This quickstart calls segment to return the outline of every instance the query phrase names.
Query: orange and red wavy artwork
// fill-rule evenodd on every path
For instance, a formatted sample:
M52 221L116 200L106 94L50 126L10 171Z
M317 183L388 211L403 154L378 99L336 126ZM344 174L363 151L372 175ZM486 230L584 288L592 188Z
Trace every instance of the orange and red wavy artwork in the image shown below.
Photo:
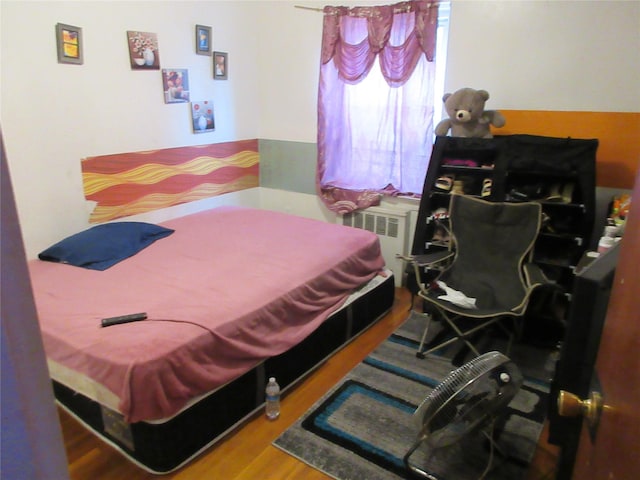
M82 171L85 199L98 202L89 219L90 223L98 223L192 201L259 186L259 162L258 141L256 139L207 145L182 147L141 152L88 157L82 161Z

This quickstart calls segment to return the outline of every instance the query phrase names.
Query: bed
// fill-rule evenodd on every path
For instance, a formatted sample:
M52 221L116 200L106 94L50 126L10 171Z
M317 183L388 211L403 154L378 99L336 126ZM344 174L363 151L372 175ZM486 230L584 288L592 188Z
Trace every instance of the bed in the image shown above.
M56 258L48 248L39 259L28 262L48 364L57 402L73 416L139 466L153 473L167 473L182 466L263 407L265 379L275 375L284 391L338 349L384 315L394 302L394 275L385 267L376 235L368 231L265 210L236 207L221 207L162 223L138 251L99 265L80 267L68 258ZM145 311L146 320L101 328L101 318ZM108 225L129 227L129 222L115 222ZM124 242L125 235L109 235Z

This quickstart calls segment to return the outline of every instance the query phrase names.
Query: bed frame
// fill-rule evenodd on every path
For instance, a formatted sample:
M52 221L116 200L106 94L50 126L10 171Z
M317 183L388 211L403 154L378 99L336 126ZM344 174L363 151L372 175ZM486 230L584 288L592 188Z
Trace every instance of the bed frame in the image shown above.
M141 468L156 474L166 474L179 468L213 445L263 408L266 379L274 375L285 392L334 353L380 319L391 309L394 299L394 276L388 269L385 276L377 276L350 299L303 341L282 354L268 359L240 377L210 393L172 417L161 421L126 423L120 413L111 410L54 380L53 385L57 403L95 434Z

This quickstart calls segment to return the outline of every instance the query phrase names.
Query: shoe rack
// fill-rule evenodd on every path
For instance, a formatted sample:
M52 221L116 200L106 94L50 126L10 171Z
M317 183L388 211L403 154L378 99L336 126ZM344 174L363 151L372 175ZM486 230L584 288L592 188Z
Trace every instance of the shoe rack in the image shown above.
M488 139L449 137L437 137L425 179L412 248L412 254L422 254L432 249L447 248L447 210L451 193L455 191L491 201L506 201L511 202L534 201L542 203L543 225L534 249L534 260L549 278L570 292L574 268L589 245L594 223L595 197L595 157L598 141L528 135L503 135Z

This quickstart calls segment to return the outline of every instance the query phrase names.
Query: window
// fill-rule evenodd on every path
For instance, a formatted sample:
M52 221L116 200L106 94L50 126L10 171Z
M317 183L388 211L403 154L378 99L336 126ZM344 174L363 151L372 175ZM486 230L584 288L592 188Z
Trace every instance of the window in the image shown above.
M332 210L342 213L378 203L381 193L420 195L433 143L434 105L439 105L437 117L441 115L446 44L443 45L448 27L448 5L439 11L437 4L420 1L381 7L325 7L319 100L318 151L318 183L323 200ZM438 65L432 60L438 55Z

